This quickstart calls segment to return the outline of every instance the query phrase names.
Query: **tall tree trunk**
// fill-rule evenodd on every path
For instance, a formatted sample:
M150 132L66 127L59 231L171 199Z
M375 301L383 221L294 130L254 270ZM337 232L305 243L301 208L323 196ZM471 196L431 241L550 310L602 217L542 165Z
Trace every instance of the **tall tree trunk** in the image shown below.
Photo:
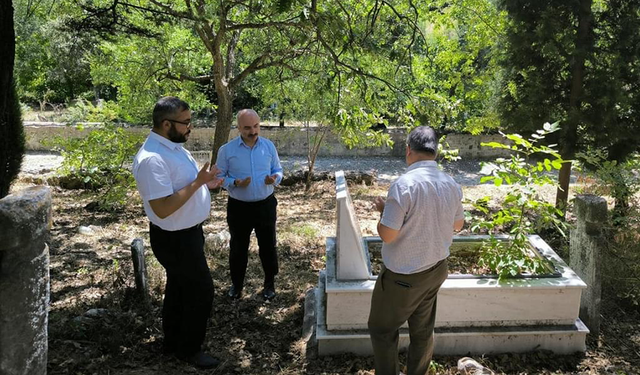
M0 61L0 131L2 135L0 139L0 199L9 194L11 184L19 173L25 149L25 139L20 107L13 78L13 74L15 54L15 35L13 17L13 8L11 0L0 0L0 46L3 46L3 55Z
M233 118L232 107L232 93L224 86L221 90L217 89L218 99L218 110L211 157L211 164L215 163L217 159L217 154L220 147L228 141Z
M592 0L581 0L578 15L578 27L576 37L576 49L573 57L571 89L569 107L569 112L564 131L563 144L561 151L562 158L566 160L571 160L575 157L575 153L578 137L578 127L581 121L581 100L582 100L586 58L592 47L591 37L592 17ZM567 204L572 163L568 162L563 164L558 177L559 186L556 197L556 207L565 212Z
M3 50L3 55L0 61L0 113L4 114L9 105L9 94L12 86L14 61L15 55L15 36L13 18L13 8L11 0L0 0L0 44Z

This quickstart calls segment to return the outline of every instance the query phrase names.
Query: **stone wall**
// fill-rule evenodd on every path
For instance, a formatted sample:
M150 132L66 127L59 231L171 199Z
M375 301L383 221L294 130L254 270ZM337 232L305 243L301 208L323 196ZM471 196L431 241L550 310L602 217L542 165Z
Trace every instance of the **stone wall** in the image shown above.
M404 156L406 136L405 129L389 129L388 131L394 143L393 148L385 147L357 148L349 149L340 141L339 136L333 133L327 134L318 155L327 157L354 156L391 156L400 157ZM316 135L318 128L307 129L302 127L263 127L261 135L270 139L275 143L280 155L306 155L308 147L308 139ZM506 150L479 146L483 142L502 141L502 137L498 135L487 135L451 134L446 137L451 149L459 149L461 157L472 159L487 159L507 155ZM71 137L77 137L87 133L88 129L81 131L72 126L54 125L41 126L29 125L25 127L28 150L43 151L51 150L51 145L46 143L56 136ZM203 151L211 149L215 128L194 128L190 138L185 146L192 151ZM129 128L129 131L146 135L151 128ZM236 137L238 133L236 129L231 129L230 138Z
M0 375L32 375L47 374L47 329L50 292L49 275L49 250L47 245L51 216L51 193L49 188L40 186L27 189L0 199Z

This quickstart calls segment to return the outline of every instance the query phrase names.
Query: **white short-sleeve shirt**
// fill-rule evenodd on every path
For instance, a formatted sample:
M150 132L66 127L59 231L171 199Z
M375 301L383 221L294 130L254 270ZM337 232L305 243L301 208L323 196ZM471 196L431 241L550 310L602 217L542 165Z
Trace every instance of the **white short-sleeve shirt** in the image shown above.
M438 169L436 161L419 161L410 165L404 174L395 181L390 186L381 221L384 226L400 231L393 242L383 244L382 253L385 267L394 272L402 274L410 274L424 271L449 256L449 248L452 242L454 222L464 218L461 187L450 176Z
M134 158L133 167L133 174L137 184L137 188L142 198L145 212L152 223L167 231L174 231L189 228L201 223L208 218L210 212L211 200L208 188L204 185L197 190L187 201L183 206L164 219L159 218L153 211L149 203L152 200L169 196L180 190L195 180L199 171L196 163L191 154L178 143L173 142L152 131Z

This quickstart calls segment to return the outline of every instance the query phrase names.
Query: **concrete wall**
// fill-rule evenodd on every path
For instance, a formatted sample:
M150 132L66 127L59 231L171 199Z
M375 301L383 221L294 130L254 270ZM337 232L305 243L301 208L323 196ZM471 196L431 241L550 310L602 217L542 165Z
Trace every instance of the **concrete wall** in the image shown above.
M319 156L394 156L399 157L404 156L406 133L404 129L388 129L389 133L394 143L393 148L383 147L359 148L349 149L340 141L339 136L333 133L327 134L320 150ZM306 129L302 127L263 127L261 135L270 139L275 143L280 155L306 155L308 147L307 139L313 137L319 132L317 128ZM501 135L481 135L475 136L467 134L449 134L446 139L452 149L459 149L461 157L470 159L487 158L493 158L507 155L505 150L479 146L482 142L503 141ZM54 125L39 126L26 124L25 129L28 150L50 150L52 146L45 143L56 136L71 137L77 137L86 134L89 130L78 131L74 126ZM185 147L192 151L211 150L215 128L194 128L190 138ZM129 128L129 131L147 135L151 128ZM231 129L230 138L236 137L238 133L236 129Z
M0 200L0 375L35 375L46 374L48 345L47 340L48 311L50 294L49 273L49 250L47 245L51 214L51 193L48 187L37 186L8 196Z

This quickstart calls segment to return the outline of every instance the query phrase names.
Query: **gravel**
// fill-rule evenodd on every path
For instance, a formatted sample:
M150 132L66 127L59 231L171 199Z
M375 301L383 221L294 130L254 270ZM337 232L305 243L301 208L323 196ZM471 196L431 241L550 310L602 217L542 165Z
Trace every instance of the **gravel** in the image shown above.
M314 166L314 171L320 172L341 170L350 171L373 172L377 177L379 183L389 183L402 174L406 166L404 158L380 157L318 157ZM60 166L63 157L58 154L49 152L26 152L20 172L25 175L40 175L52 173ZM442 164L445 171L454 177L456 181L462 185L479 185L480 162L473 160L461 160L456 162ZM307 159L303 156L281 156L281 163L286 174L307 168Z

